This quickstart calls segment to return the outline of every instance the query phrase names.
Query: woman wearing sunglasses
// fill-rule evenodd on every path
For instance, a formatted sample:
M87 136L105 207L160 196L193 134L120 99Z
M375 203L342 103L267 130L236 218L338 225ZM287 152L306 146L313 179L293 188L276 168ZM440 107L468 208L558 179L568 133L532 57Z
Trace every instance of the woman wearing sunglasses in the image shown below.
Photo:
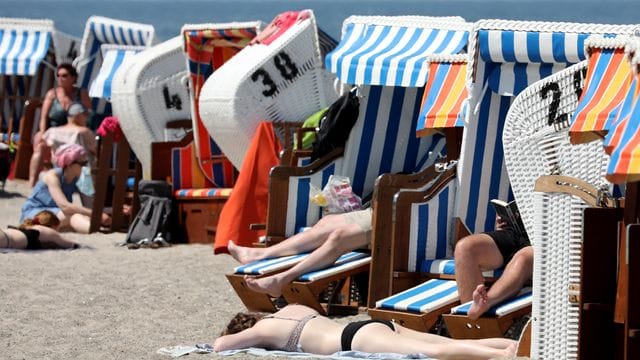
M81 233L89 233L91 209L87 207L73 203L72 195L79 192L76 183L82 172L82 167L88 163L88 154L84 147L75 143L60 146L54 153L54 162L57 167L45 172L41 178L36 184L31 194L22 208L20 223L42 211L47 210L55 214L60 221L60 230L70 230ZM112 220L108 214L102 213L102 224L108 226Z
M42 106L38 132L34 135L34 152L30 161L29 184L33 187L38 179L44 160L48 155L42 140L44 133L48 128L63 125L67 123L68 111L70 106L75 102L79 102L87 109L91 109L91 102L87 91L76 86L78 75L75 68L71 64L63 63L58 66L56 74L57 78L57 86L51 89L46 93Z

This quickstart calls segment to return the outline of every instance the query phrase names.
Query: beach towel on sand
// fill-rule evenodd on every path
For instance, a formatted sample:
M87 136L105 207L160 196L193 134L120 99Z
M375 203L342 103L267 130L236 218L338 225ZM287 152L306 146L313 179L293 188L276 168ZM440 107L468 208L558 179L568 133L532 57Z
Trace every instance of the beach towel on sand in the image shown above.
M214 353L212 345L208 344L197 344L192 346L177 346L162 348L157 351L158 354L174 357L179 357L190 354L213 354L221 356L229 356L239 354L247 354L257 356L275 356L303 358L310 358L342 359L346 360L351 359L431 359L421 354L407 354L409 355L390 353L368 353L356 351L342 351L329 355L322 355L300 352L290 352L275 350L268 350L260 348L248 348L244 349L223 351L218 353Z
M232 193L222 209L217 226L214 247L214 254L227 253L227 245L229 240L234 240L238 245L251 247L264 232L249 229L249 225L253 223L262 223L266 222L267 210L269 173L272 167L278 165L279 161L278 155L282 147L276 139L272 122L261 122L258 126L249 148L246 153L241 169Z

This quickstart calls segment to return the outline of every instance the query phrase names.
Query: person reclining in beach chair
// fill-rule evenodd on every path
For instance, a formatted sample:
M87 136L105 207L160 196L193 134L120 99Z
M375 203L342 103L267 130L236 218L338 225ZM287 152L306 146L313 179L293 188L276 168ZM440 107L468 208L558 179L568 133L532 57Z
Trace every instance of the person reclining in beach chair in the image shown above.
M488 232L469 235L459 240L455 245L454 251L456 280L461 304L474 300L467 313L468 317L473 320L477 319L493 306L515 295L532 279L533 271L533 248L526 233L519 233L502 218L497 215L496 220L496 230ZM504 272L490 288L485 285L482 272L501 268L504 267Z
M233 241L229 241L228 248L230 255L242 264L246 264L252 261L311 252L311 255L287 270L263 278L245 277L246 282L250 289L276 297L282 295L284 287L302 275L312 271L324 268L332 264L342 255L354 250L369 247L371 242L372 218L371 207L366 209L343 213L326 215L308 230L298 233L275 245L263 248L255 248L238 246Z

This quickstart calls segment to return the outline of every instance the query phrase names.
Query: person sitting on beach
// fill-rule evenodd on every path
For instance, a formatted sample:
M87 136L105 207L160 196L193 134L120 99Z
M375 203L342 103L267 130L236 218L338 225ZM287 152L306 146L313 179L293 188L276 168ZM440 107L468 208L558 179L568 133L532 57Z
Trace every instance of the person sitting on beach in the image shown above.
M38 130L34 137L33 144L33 153L30 160L29 173L29 184L32 188L36 183L44 162L48 157L48 152L43 141L43 136L46 130L52 127L61 126L67 123L68 119L68 111L72 103L79 102L87 109L91 108L91 101L87 91L76 86L78 75L76 69L70 64L64 63L57 66L57 86L49 90L45 95L40 113L40 118Z
M71 229L76 232L83 233L89 233L91 209L81 205L77 205L72 202L72 195L79 191L76 183L82 171L82 167L86 165L88 160L87 151L79 144L68 144L59 147L54 154L54 161L58 167L52 169L46 172L38 182L22 208L21 222L43 210L48 210L54 213L61 221L61 230ZM102 224L108 226L112 220L108 214L102 212Z
M5 230L0 229L0 248L24 249L28 250L51 249L73 249L80 248L79 244L66 240L62 236L57 230L60 224L60 221L55 214L47 210L44 210L37 213L33 218L27 219L18 227L9 226L9 228Z
M372 215L371 208L366 209L346 213L325 215L311 228L288 238L281 242L265 248L255 248L238 246L233 241L229 241L228 250L232 257L243 264L262 259L299 254L312 251L310 255L299 263L285 271L270 276L258 278L246 277L246 283L252 290L276 297L281 296L285 286L303 274L326 267L335 262L341 255L357 249L370 247L372 227Z
M62 145L74 143L82 146L88 151L90 163L94 159L97 151L97 144L94 133L87 127L87 122L89 117L89 113L83 105L79 103L72 103L68 109L67 114L67 123L63 125L49 128L44 132L40 146L41 151L45 154L52 154ZM42 162L43 158L52 158L48 155L46 156L32 156L31 162L38 161ZM39 173L43 164L32 164L35 172ZM38 179L38 173L34 176Z
M518 293L525 283L532 279L533 271L533 249L526 234L520 236L498 216L496 220L496 231L469 235L459 240L455 245L454 251L456 280L461 303L473 300L473 303L468 311L467 316L471 319L477 319L493 306ZM505 266L503 274L489 289L484 283L483 271L494 270Z
M439 359L486 359L508 357L514 357L518 342L503 338L493 338L474 340L458 340L412 330L387 320L365 320L346 324L341 324L319 314L312 308L301 305L287 305L275 314L253 313L240 313L232 319L227 328L214 342L213 347L216 352L254 347L295 352L304 352L322 355L327 355L342 351L356 351L370 353L422 354Z

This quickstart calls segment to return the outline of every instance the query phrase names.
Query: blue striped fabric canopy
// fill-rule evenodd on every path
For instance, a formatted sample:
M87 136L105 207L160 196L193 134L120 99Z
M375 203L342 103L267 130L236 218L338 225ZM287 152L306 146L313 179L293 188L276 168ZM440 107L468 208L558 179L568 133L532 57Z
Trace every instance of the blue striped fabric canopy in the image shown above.
M103 61L99 72L95 79L91 84L89 91L89 96L91 97L111 99L111 85L116 72L125 60L132 57L139 52L146 48L145 47L133 46L123 46L103 45L101 50L103 58Z
M348 84L417 87L424 86L427 80L428 66L425 56L429 54L453 54L461 52L467 45L469 30L465 23L461 22L449 29L437 28L426 21L424 27L414 24L407 26L388 24L383 25L360 22L350 22L348 18L345 23L342 40L336 49L326 56L326 67L332 72L343 82Z
M31 76L36 74L39 65L48 52L51 41L51 31L44 29L40 29L8 27L6 28L0 28L0 75L26 75Z

